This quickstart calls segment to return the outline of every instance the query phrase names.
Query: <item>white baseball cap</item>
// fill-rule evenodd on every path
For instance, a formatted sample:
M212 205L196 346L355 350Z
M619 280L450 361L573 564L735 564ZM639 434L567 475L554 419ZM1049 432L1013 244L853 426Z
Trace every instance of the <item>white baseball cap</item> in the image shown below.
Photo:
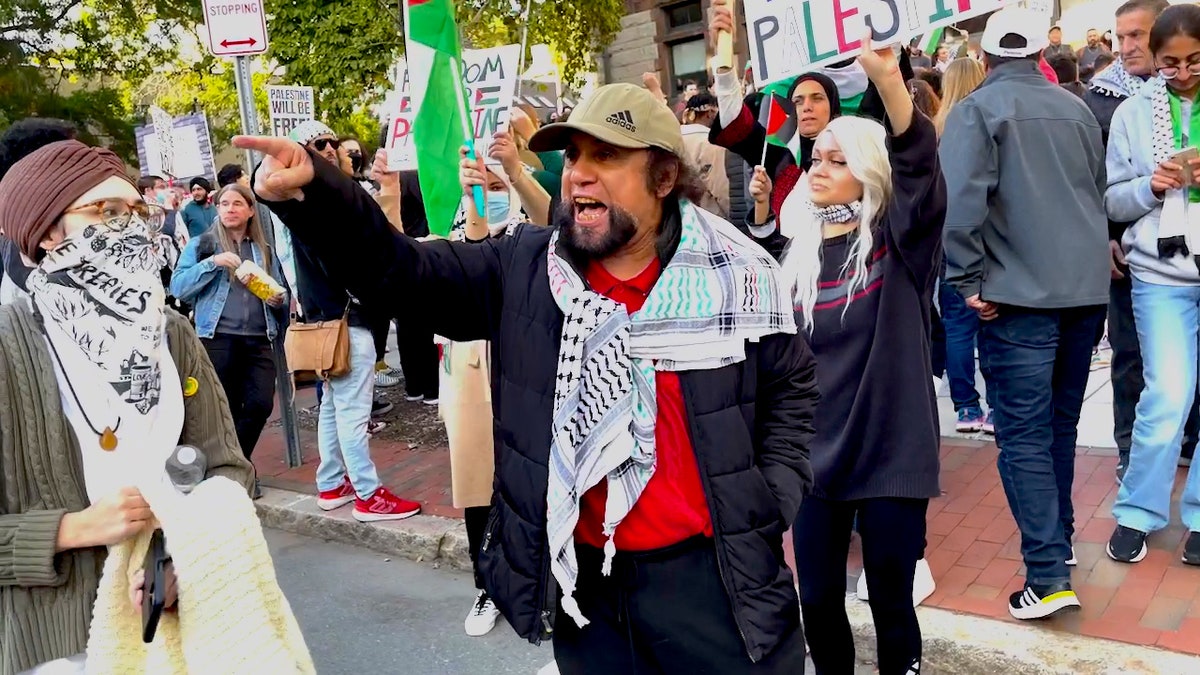
M1040 52L1048 46L1049 18L1046 14L1034 10L1018 7L1011 7L997 11L989 18L981 41L981 47L985 53L996 56L1014 58L1026 57ZM1025 44L1021 46L1001 47L1001 41L1008 36L1023 38Z

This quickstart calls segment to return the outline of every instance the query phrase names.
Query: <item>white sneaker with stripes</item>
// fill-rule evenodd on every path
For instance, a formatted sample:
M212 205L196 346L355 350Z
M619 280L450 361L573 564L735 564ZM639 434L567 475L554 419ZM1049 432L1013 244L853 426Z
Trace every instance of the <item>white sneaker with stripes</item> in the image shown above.
M1081 607L1080 601L1068 582L1045 586L1037 586L1027 585L1023 591L1015 592L1010 596L1009 609L1011 615L1016 619L1027 620L1045 618L1065 609Z

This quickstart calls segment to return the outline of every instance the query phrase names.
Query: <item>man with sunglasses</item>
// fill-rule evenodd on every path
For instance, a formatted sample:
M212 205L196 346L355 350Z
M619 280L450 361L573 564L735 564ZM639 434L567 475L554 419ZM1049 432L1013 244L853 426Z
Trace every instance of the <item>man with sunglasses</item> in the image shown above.
M318 428L320 463L317 472L318 506L324 510L332 510L353 503L353 516L361 522L403 519L417 514L422 509L418 503L399 498L382 486L369 451L369 427L373 404L376 352L371 329L378 322L344 288L329 278L317 255L300 242L293 242L283 227L275 226L281 260L291 256L294 261L297 294L303 319L307 323L348 320L351 345L350 373L324 381ZM310 119L293 129L288 137L335 166L340 166L337 136L327 125Z

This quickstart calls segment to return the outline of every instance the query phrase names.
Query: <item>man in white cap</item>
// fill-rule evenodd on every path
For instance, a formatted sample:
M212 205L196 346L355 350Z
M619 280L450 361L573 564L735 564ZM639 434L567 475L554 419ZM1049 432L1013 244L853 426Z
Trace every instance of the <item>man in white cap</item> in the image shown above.
M1071 496L1077 428L1096 333L1104 318L1109 279L1107 224L1102 196L1106 188L1105 159L1100 127L1094 115L1079 98L1046 80L1038 70L1039 55L1047 43L1046 16L1014 7L991 15L982 40L989 77L949 115L940 150L949 198L944 237L948 280L983 318L981 352L990 370L988 385L993 390L1000 477L1022 538L1022 552L1027 571L1025 589L1010 596L1009 612L1018 619L1037 619L1080 604L1069 582L1074 524Z

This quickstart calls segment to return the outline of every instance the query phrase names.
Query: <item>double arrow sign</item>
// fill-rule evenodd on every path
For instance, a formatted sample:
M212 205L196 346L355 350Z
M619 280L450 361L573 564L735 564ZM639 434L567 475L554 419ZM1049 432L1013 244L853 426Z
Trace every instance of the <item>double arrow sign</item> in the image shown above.
M264 4L264 0L202 0L208 36L209 52L216 56L228 57L247 56L261 54L267 50L268 44Z

